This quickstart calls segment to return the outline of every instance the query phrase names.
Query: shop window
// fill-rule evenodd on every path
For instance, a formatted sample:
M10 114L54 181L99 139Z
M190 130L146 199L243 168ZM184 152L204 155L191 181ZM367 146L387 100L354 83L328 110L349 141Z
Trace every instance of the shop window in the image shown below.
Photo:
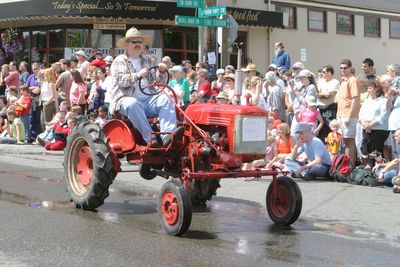
M337 33L340 34L347 34L351 35L354 34L354 16L350 14L338 13L337 14L336 24L337 26Z
M392 19L390 21L390 38L396 39L400 39L400 20L396 20Z
M170 56L172 61L176 64L180 64L183 59L189 59L193 64L198 61L198 32L176 31L165 31L163 35L164 39L164 56Z
M327 31L326 22L326 11L314 10L308 10L308 30L310 31L325 32Z
M296 8L292 6L283 5L279 4L276 4L275 7L275 11L280 12L282 12L288 16L288 25L284 28L289 29L297 29L297 19Z
M56 30L49 30L49 43L51 47L64 47L65 43L64 30L60 29Z
M380 18L376 17L366 17L368 16L364 17L364 34L365 36L376 37L380 37Z
M184 32L172 31L167 31L165 32L164 33L164 48L167 49L184 49L183 45L184 41Z
M113 33L112 31L102 30L91 30L91 40L92 44L91 47L100 48L110 48L114 45L112 43L113 41Z
M66 46L69 47L89 47L89 30L87 29L67 29L66 32Z

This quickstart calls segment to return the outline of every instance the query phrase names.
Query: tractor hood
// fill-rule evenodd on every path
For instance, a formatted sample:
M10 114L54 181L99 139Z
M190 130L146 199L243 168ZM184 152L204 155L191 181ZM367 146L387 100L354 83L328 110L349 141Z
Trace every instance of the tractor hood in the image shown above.
M236 116L255 116L266 117L268 114L268 112L261 108L256 106L227 105L221 104L204 103L202 104L195 104L189 105L185 112L191 120L198 124L215 125L226 126L233 125Z

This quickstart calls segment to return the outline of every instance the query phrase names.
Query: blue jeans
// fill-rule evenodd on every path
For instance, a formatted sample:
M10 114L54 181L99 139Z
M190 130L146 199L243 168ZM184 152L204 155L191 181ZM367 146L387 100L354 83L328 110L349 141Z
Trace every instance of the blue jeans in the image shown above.
M146 100L142 101L137 99L133 97L125 97L120 100L121 102L119 113L123 115L128 117L128 118L135 128L137 128L146 142L149 142L152 131L153 132L147 119L149 117L158 117L160 125L160 132L172 132L176 128L177 124L176 114L175 111L175 107L168 97L163 94L158 94L160 95L149 96Z
M29 142L31 137L30 130L29 115L21 115L20 118L24 126L25 130L25 139L28 143Z
M314 165L310 168L306 169L299 175L304 176L308 174L314 177L322 177L329 178L329 166L328 166L321 164L318 164ZM288 171L294 172L298 170L301 166L305 165L305 162L301 162L293 159L291 158L287 158L286 157L284 165L290 170Z
M392 169L384 173L384 184L389 186L393 186L392 182L392 178L396 176L397 175L397 171L394 169ZM383 169L384 168L379 168L375 173L376 176L378 177Z
M32 139L36 139L37 136L42 132L41 125L40 117L41 111L41 106L36 102L32 101L30 113L29 117L30 123L30 134Z

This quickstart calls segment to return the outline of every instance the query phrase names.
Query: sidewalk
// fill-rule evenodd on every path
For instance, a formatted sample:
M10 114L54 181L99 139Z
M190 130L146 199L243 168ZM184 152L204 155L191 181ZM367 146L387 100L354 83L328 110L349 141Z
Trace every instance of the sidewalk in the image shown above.
M306 181L296 180L301 188L303 199L303 208L299 221L312 221L313 224L317 223L319 227L326 228L342 225L369 229L370 233L386 234L400 236L400 226L399 222L400 214L399 204L400 200L400 194L394 194L389 188L359 186L334 182L320 181ZM0 145L0 160L22 165L36 167L58 169L62 172L63 151L46 151L43 147L35 145ZM219 197L232 198L256 202L265 207L266 192L271 180L271 177L264 177L258 181L246 181L242 178L234 179L222 179L221 187L217 192ZM142 179L137 172L118 173L115 183L123 185L158 191L165 182L165 179L158 177L150 181ZM122 158L122 169L137 167L125 163Z

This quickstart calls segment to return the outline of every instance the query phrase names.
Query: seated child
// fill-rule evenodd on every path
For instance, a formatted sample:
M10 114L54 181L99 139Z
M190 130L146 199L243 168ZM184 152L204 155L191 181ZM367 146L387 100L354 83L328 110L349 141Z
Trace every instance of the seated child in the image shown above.
M271 162L273 158L277 155L277 148L275 138L275 136L268 136L267 141L266 154L264 158L262 159L256 160L251 163L247 163L243 164L242 170L250 170L262 167L264 167Z
M21 120L17 117L14 111L8 111L7 114L6 130L9 136L5 137L0 137L0 143L5 144L24 144L25 136L25 128Z
M67 137L70 135L71 131L76 124L76 120L75 118L71 118L66 122L62 123L60 122L55 124L54 127L54 139L50 142L45 145L45 149L48 150L53 150L58 151L62 150L66 147L67 141Z
M108 119L107 115L108 111L107 107L103 105L98 108L98 115L95 121L95 123L99 124L102 128L104 125L108 120Z

